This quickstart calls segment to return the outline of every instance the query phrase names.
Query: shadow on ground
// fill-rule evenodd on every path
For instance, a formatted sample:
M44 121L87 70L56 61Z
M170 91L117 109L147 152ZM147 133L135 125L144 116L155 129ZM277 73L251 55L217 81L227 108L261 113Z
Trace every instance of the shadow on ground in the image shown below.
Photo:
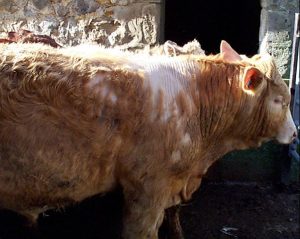
M216 184L210 183L202 186L200 190L194 194L194 199L189 203L182 206L181 215L181 219L186 239L228 239L232 238L251 239L300 239L299 226L299 204L300 186L299 184L279 189L268 185L250 184L246 185L228 184ZM0 239L30 239L34 238L49 239L65 238L80 239L120 239L122 202L122 195L118 191L102 197L95 197L85 201L78 205L74 206L58 211L48 211L39 217L39 235L24 227L25 219L9 211L2 211L0 214Z

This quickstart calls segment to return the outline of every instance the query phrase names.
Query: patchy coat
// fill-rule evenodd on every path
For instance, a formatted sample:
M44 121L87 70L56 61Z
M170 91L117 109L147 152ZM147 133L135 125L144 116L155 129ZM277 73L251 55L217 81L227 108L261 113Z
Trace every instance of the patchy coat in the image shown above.
M288 89L280 77L273 61L269 56L257 56L243 59L224 41L221 45L221 54L216 56L188 55L174 57L124 53L111 49L104 49L94 46L57 49L37 44L0 44L0 53L0 206L35 218L38 212L46 209L80 201L93 195L109 191L119 184L123 189L125 200L123 238L157 238L157 230L162 221L164 209L190 199L193 192L199 187L202 177L213 162L229 151L259 146L262 142L275 139L282 143L289 143L297 134L291 118L288 105L290 100Z

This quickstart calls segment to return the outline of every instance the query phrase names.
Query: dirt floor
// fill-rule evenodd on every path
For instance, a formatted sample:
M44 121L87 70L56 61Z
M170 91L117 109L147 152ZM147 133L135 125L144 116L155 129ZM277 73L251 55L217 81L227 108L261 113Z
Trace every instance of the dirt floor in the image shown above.
M299 207L300 185L291 185L288 187L274 187L270 185L252 184L205 183L201 188L194 196L193 200L189 203L182 206L181 213L181 219L186 239L228 239L232 238L251 239L300 239L299 226ZM21 239L37 237L47 239L61 238L84 239L120 239L121 223L121 211L122 198L119 193L114 193L104 197L89 199L79 205L68 208L58 212L54 211L49 211L39 217L39 227L40 235L36 236L30 231L23 228L24 220L18 216L8 211L2 211L0 214L0 239Z
M200 191L195 194L193 202L182 209L182 224L185 231L186 239L194 239L198 238L207 239L239 238L246 239L300 239L299 228L299 201L300 191L299 185L292 185L287 188L275 188L270 186L256 185L228 185L216 184L203 186Z

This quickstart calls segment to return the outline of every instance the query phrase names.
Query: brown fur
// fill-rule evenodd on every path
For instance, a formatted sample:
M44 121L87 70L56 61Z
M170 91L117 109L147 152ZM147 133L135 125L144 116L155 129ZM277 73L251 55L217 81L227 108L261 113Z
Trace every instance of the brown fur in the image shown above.
M213 162L219 157L232 150L258 146L262 142L275 137L278 128L284 119L286 109L274 113L267 103L273 94L283 94L285 102L289 103L289 95L272 62L268 65L259 59L250 59L237 63L226 63L221 56L199 56L195 55L181 56L186 61L191 61L198 66L199 71L186 77L186 90L178 93L174 100L180 111L166 120L162 120L164 111L162 106L165 100L165 92L161 91L156 105L151 99L154 93L149 87L146 73L143 68L132 67L129 62L127 53L114 54L108 51L83 54L75 48L64 50L39 45L27 44L10 45L0 44L0 53L0 206L26 214L42 207L54 207L80 201L90 196L111 190L117 185L121 185L125 197L124 238L157 238L157 230L162 221L164 209L190 199L193 192L199 187L202 177ZM243 90L242 80L245 69L250 66L254 66L261 70L261 83L254 96ZM192 103L187 99L190 95L192 99ZM95 77L101 79L95 82Z

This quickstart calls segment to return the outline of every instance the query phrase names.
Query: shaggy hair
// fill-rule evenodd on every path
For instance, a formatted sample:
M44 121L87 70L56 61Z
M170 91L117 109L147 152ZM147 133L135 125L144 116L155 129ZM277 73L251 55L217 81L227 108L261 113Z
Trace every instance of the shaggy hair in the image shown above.
M115 49L107 49L95 46L82 46L58 49L38 44L0 44L0 206L36 217L36 208L51 207L79 201L96 194L103 193L113 189L117 185L121 185L125 194L124 238L157 238L157 229L162 220L164 209L189 199L194 191L199 187L202 177L213 162L226 153L235 149L241 149L260 145L264 141L274 138L286 115L287 107L275 112L269 104L272 95L281 95L287 106L289 102L289 93L271 59L259 56L232 63L225 61L221 55L207 56L200 54L182 54L172 56L157 54L123 52ZM255 73L251 77L251 88L247 88L245 79L249 70ZM156 83L163 88L157 90L153 87Z

